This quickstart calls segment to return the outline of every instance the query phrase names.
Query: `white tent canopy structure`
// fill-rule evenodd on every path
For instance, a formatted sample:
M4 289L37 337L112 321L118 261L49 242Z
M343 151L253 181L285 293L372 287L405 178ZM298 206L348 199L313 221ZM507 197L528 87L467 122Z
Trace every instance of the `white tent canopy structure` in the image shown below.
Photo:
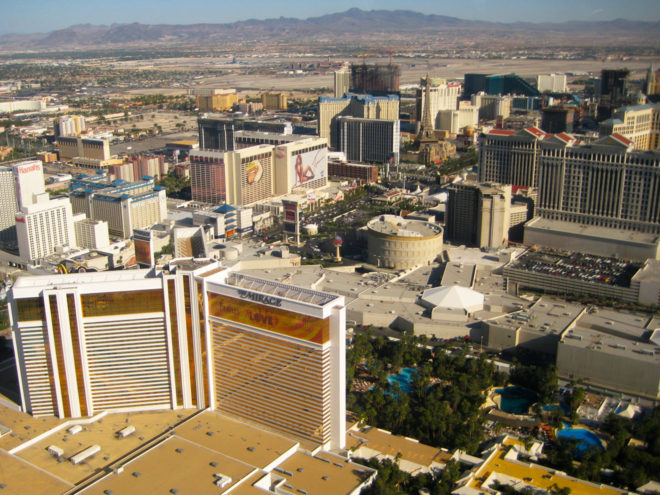
M432 312L432 319L437 320L464 320L471 314L484 308L484 295L478 292L468 288L459 286L442 286L423 291L420 302L426 307L431 308Z

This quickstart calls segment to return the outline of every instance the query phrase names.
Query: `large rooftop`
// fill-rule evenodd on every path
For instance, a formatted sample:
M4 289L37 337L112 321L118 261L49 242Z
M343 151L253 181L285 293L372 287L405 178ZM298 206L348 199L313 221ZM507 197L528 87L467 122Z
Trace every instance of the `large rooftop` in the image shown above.
M555 250L541 250L539 251L529 251L515 260L509 267L540 273L595 283L625 287L629 287L631 279L639 269L641 265L619 259L574 253L567 253Z
M417 220L407 220L402 217L391 215L382 215L371 220L367 225L368 228L378 233L406 238L406 237L415 238L432 237L442 233L442 228L436 225L430 223Z
M570 489L570 493L574 495L619 494L628 493L605 485L599 485L570 477L561 472L532 463L519 461L517 455L513 449L523 447L522 442L512 438L506 438L501 445L496 446L494 450L486 460L472 475L467 485L475 490L482 490L495 478L506 484L513 484L515 488L520 489L526 486L548 490L555 484L561 488L566 487Z
M227 279L228 284L244 289L262 292L277 296L283 298L303 302L320 306L324 306L335 300L338 296L330 294L276 282L246 275L240 273L232 272Z
M0 491L12 494L56 494L75 489L82 493L99 494L146 493L217 494L236 489L235 493L265 493L271 485L271 480L287 487L292 486L301 493L351 494L374 473L371 469L354 463L343 457L325 452L313 454L319 446L286 437L214 411L182 410L133 413L102 414L95 417L64 421L56 418L35 418L0 404L0 417L5 424L0 426ZM98 446L98 452L77 464L70 462L70 457L92 446ZM130 425L135 431L122 438L116 433ZM64 451L60 458L48 451L49 447ZM80 431L68 431L72 425L80 425Z

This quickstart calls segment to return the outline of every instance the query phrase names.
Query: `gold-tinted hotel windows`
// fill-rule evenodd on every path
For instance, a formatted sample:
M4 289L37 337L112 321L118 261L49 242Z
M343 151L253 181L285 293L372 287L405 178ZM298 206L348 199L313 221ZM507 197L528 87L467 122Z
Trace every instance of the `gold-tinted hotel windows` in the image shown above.
M43 321L45 318L45 314L43 304L43 300L39 297L35 298L31 298L17 299L16 301L18 313L18 318L20 322L29 321Z
M81 296L83 316L89 317L119 315L128 314L158 312L164 312L164 306L163 295L161 290L154 290L129 291L125 292L114 292L99 294L84 294Z

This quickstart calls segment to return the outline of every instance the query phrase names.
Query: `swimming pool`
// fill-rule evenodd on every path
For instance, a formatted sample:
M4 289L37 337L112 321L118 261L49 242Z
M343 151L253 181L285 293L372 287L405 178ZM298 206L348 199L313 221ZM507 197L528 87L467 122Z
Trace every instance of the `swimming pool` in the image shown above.
M404 393L410 393L412 389L411 385L418 371L414 368L402 368L399 374L393 375L388 375L387 379L390 385L398 384L401 389Z
M563 404L558 405L556 404L552 404L550 405L546 405L542 406L542 410L546 412L550 412L556 409L561 409L565 415L571 414L570 413L570 408L567 406Z
M580 455L584 454L587 450L595 448L603 449L602 443L598 436L589 430L578 428L565 428L557 431L557 437L562 440L570 440L572 439L577 441L577 450Z
M537 401L537 394L534 392L525 388L517 386L511 386L504 388L496 389L495 392L501 395L500 408L502 411L513 414L527 414L531 405Z

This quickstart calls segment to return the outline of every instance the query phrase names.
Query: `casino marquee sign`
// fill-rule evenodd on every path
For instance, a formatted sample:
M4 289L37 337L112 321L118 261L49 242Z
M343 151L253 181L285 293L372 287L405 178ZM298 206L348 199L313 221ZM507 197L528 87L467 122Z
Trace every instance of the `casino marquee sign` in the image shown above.
M281 309L282 299L271 295L242 290L238 290L235 297L212 293L208 293L208 307L210 316L243 324L295 338L319 344L323 344L329 341L329 318L322 319L291 311Z

